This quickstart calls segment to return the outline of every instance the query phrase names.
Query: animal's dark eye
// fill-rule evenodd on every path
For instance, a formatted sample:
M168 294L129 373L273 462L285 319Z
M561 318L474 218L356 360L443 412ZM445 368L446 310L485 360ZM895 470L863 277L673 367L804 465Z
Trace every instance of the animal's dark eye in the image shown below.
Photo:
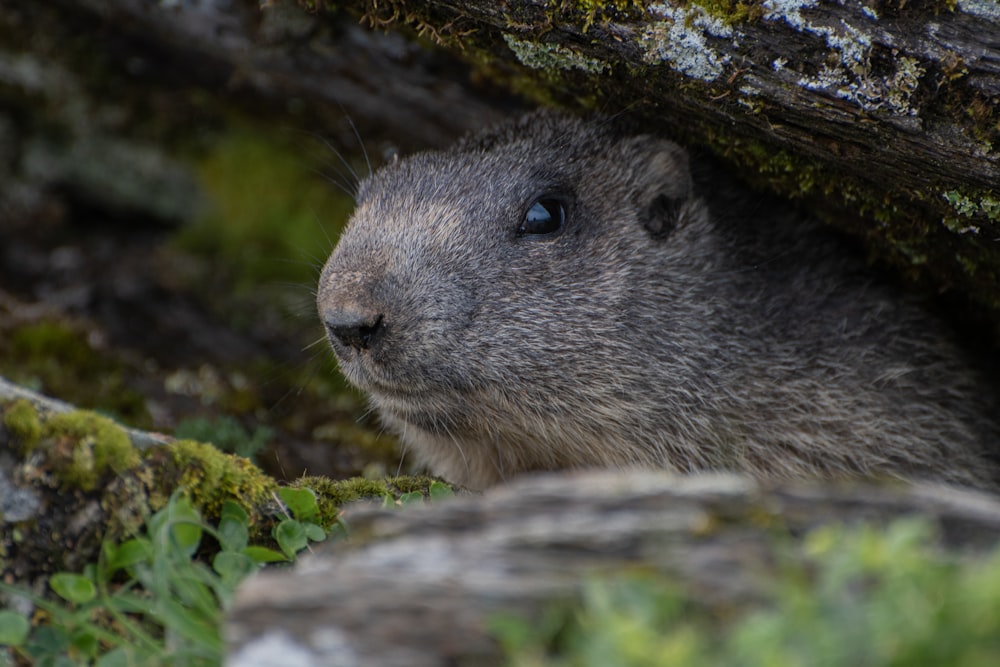
M551 198L540 198L529 208L517 232L517 236L544 236L553 234L562 228L565 218L565 210L563 205L559 200Z

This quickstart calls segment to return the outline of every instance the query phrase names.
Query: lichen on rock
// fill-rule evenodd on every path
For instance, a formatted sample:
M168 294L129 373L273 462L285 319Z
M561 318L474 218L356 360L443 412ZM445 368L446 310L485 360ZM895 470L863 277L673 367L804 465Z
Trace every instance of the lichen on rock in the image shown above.
M540 70L561 69L578 69L589 73L596 74L603 72L606 68L605 64L599 60L587 57L564 46L519 39L510 34L504 34L504 39L518 60L525 66Z
M735 34L733 28L720 19L711 15L703 8L694 4L687 7L673 7L664 3L649 6L649 12L663 19L650 24L643 33L641 39L646 61L651 64L667 62L685 76L710 82L718 78L731 60L731 56L713 49L705 37L733 38Z

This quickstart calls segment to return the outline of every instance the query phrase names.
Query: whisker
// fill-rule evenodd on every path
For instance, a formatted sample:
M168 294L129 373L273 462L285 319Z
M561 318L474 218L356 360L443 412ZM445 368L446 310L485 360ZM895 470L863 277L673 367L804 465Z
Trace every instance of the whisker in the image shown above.
M352 181L341 176L335 177L329 174L317 167L310 166L309 170L335 186L354 201L357 202L357 188Z
M352 130L364 157L368 172L368 177L372 177L373 171L368 152L364 143L350 114L348 114L341 104L340 107L344 114Z
M326 227L320 219L320 216L313 206L310 206L310 210L313 215L314 221L325 237L327 243L326 256L328 257L335 247L335 244ZM326 257L323 257L318 263L317 269L321 270L326 261Z
M326 343L327 339L325 335L320 337L316 340L310 343L301 349L302 353L308 351L312 348L319 344Z

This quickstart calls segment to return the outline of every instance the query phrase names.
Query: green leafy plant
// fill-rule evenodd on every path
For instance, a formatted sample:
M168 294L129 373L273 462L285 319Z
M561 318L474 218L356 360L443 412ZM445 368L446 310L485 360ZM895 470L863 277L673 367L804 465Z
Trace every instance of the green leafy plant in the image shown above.
M765 605L741 610L715 608L688 595L676 582L651 574L595 578L585 583L579 603L551 607L541 619L495 618L494 630L508 656L508 665L519 667L616 665L622 667L664 667L696 665L740 666L913 667L940 665L976 667L1000 664L1000 554L966 563L936 552L926 523L904 519L886 529L827 527L813 532L804 543L804 560L781 569Z
M119 543L107 541L102 546L98 562L88 565L81 573L59 572L49 578L50 597L28 594L17 587L0 583L0 590L11 596L29 597L47 620L33 628L26 617L11 610L0 611L0 666L11 664L11 657L42 667L208 666L222 663L223 644L220 633L222 618L240 582L267 563L293 561L301 550L332 535L346 534L346 526L339 522L327 529L323 528L318 498L311 488L285 488L277 493L288 514L272 528L272 536L280 550L250 543L250 517L238 503L229 499L222 504L217 526L210 526L182 492L175 493L164 508L148 517L142 532ZM454 495L446 484L433 483L427 492L431 499ZM404 495L408 504L424 498L419 492ZM206 543L206 535L218 544Z
M0 646L21 646L26 640L30 631L30 624L27 618L16 612L7 610L0 610Z
M387 493L383 498L383 507L404 506L415 504L422 504L425 500L425 496L419 491L411 491L396 497ZM428 488L427 499L434 501L455 496L453 489L447 484L437 481L432 481Z
M274 430L265 426L259 426L251 433L234 417L226 415L213 418L192 418L181 421L175 430L175 436L179 439L188 439L211 443L219 450L253 460L254 456L263 449L274 436Z
M273 531L273 537L281 549L288 558L292 559L296 553L308 547L309 541L316 542L324 540L327 535L323 528L316 523L319 517L319 509L315 493L309 488L294 488L284 487L279 490L279 496L292 515L276 525Z
M225 501L217 528L207 524L185 496L176 493L163 509L148 518L143 533L119 544L105 542L98 561L79 573L59 572L49 578L49 587L59 601L31 595L36 606L47 614L50 623L32 629L24 616L8 611L0 613L0 643L10 646L22 658L40 666L83 665L110 667L129 665L219 665L222 660L221 620L238 584L266 562L291 560L304 545L300 541L278 540L283 552L249 544L249 516L235 501ZM310 507L305 490L292 490L299 514L316 518L315 494ZM207 534L219 543L210 566L196 558ZM321 539L325 534L317 525L309 523L308 537ZM1 585L8 594L22 594L14 587ZM276 535L289 530L279 528L275 528Z

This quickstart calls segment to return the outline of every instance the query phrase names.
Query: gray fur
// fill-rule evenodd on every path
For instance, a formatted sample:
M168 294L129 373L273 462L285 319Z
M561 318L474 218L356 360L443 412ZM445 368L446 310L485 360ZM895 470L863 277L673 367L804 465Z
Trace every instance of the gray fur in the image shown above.
M684 150L660 138L624 135L609 125L540 112L461 141L450 150L418 154L386 166L361 184L356 211L321 275L318 294L319 315L329 325L351 319L378 324L370 346L353 348L329 336L345 376L365 392L406 446L438 475L478 489L523 471L579 467L654 466L680 471L741 470L769 478L876 476L930 478L990 488L1000 479L996 462L985 453L1000 448L995 398L935 321L911 301L878 281L827 232L786 212L732 196L731 186L711 180L696 186ZM549 192L568 201L565 228L553 238L518 237L516 231L534 199Z

